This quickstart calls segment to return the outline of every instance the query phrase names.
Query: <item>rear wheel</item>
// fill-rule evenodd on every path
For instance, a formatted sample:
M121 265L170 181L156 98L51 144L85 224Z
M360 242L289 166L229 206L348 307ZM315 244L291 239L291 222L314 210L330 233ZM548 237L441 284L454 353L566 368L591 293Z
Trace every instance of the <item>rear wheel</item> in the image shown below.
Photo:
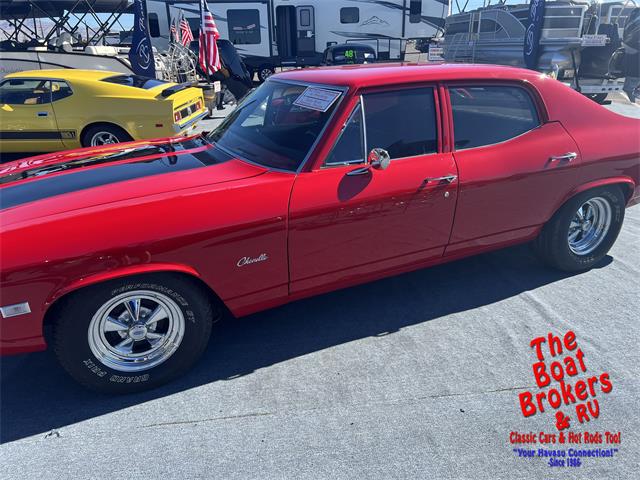
M264 65L259 68L257 72L258 74L258 80L262 83L264 82L271 76L275 73L275 71L272 66L266 65Z
M623 223L625 203L622 191L615 186L590 190L576 196L568 201L543 228L540 234L533 244L534 250L543 261L549 265L564 271L577 271L589 269L603 258L615 242Z
M133 139L123 129L117 126L108 124L102 124L93 126L87 129L82 136L81 141L83 147L89 147L100 146L130 141Z
M213 319L213 307L200 285L188 279L167 274L126 278L87 288L69 298L58 311L58 317L54 326L54 348L60 363L74 379L89 388L106 393L128 393L150 389L167 382L189 369L206 348Z

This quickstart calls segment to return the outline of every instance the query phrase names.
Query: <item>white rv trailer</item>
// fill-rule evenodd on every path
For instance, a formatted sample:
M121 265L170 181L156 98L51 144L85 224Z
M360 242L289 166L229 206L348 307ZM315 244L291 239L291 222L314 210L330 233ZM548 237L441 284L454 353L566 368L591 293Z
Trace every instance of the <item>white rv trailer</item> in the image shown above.
M239 52L249 69L258 73L261 78L269 75L277 66L301 66L318 65L326 48L331 45L343 43L364 43L375 47L380 60L403 60L407 39L432 38L443 31L446 17L450 9L450 0L208 0L208 5L214 16L222 38L230 40ZM170 23L181 12L189 22L196 39L199 31L199 2L195 0L146 0L153 44L161 51L166 49L170 41Z

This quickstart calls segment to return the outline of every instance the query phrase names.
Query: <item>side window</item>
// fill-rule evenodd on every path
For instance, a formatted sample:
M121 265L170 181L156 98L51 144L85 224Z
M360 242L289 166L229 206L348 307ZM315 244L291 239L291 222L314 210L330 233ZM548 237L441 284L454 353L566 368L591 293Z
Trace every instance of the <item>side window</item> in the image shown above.
M66 82L62 81L51 81L51 101L54 102L72 96L73 92L70 87Z
M307 8L299 10L300 20L300 26L305 27L310 27L311 25L311 17L310 10Z
M410 0L409 10L410 16L410 23L420 23L422 19L422 0Z
M359 23L360 20L359 9L358 7L345 7L340 9L340 22L343 24Z
M10 79L0 83L0 103L12 105L39 105L51 103L51 93L49 80L37 79L33 80L21 79Z
M499 143L518 136L538 126L540 122L535 105L530 96L525 89L513 86L462 86L449 88L454 124L455 149L464 149Z
M376 148L382 148L388 151L392 159L435 153L437 149L437 134L436 113L433 88L416 88L403 90L364 95L364 106L366 129L367 151Z
M326 160L324 165L338 165L360 163L364 163L364 138L361 106L359 103L352 113L333 149Z
M255 9L247 10L239 10L227 10L228 21L229 39L233 44L243 45L248 44L261 44L260 19L259 10Z
M157 13L148 13L148 18L149 32L150 36L154 38L160 37L160 33L159 18Z

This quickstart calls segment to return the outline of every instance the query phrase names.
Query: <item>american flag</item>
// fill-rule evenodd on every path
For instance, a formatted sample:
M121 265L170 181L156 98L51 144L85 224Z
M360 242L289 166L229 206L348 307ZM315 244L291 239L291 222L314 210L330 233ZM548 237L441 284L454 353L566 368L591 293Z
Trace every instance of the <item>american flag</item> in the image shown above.
M171 22L170 30L171 34L171 39L176 42L179 42L180 40L177 28L176 27L176 22L175 20Z
M180 20L180 31L181 37L180 41L183 46L188 46L194 39L192 31L190 26L183 14Z
M219 32L216 26L213 15L209 10L206 0L200 0L201 20L199 42L199 63L202 69L207 75L212 74L221 69L221 62L219 52L216 41L220 36Z

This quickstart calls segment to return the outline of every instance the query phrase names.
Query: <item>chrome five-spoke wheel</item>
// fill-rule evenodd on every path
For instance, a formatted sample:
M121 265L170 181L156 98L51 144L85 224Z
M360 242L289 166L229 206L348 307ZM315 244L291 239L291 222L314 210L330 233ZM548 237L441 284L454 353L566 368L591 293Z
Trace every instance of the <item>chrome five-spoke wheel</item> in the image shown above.
M108 131L99 131L94 134L91 138L90 142L91 146L98 146L112 144L121 143L117 136L113 133Z
M180 345L185 333L185 321L182 311L173 299L156 291L138 290L125 293L112 298L101 306L90 321L88 333L88 342L92 353L104 366L123 372L138 372L150 369L164 362L173 355Z
M610 203L605 199L601 197L595 197L588 200L581 205L576 212L570 223L567 238L570 250L577 255L587 255L594 251L602 243L608 232L611 224L612 214Z

